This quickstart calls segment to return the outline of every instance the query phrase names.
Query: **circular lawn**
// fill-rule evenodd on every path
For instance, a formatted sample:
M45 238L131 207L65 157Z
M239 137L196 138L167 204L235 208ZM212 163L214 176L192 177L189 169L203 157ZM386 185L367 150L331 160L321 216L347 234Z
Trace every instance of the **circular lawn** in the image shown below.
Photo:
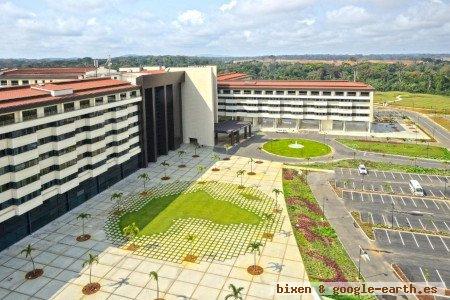
M274 140L267 142L263 145L263 149L267 152L280 156L296 158L304 158L322 156L331 153L331 147L325 144L316 141L304 139L280 139L278 140Z

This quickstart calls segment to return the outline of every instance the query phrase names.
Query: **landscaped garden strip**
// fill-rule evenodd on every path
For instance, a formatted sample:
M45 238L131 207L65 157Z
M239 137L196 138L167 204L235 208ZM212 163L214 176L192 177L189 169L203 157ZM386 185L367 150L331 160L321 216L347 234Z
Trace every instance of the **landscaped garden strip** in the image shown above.
M305 139L280 139L278 140L273 140L265 143L262 148L267 152L277 155L281 156L297 158L305 158L321 156L331 153L331 148L327 145L316 141ZM303 146L303 148L292 148L288 145L297 144Z

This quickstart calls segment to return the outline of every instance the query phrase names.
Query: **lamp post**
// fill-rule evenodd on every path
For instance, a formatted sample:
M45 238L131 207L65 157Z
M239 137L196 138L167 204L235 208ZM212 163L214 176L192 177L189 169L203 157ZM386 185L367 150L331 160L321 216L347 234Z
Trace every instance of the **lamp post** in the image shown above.
M359 244L359 249L358 266L358 279L360 280L362 279L361 272L361 258L362 258L366 261L370 261L370 258L367 252Z

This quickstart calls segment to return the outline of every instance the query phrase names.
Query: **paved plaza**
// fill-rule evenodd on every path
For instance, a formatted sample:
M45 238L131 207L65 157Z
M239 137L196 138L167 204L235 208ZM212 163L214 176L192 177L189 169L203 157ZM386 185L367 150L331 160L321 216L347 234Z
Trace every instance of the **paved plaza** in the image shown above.
M162 185L170 186L177 183L201 181L240 185L242 179L236 176L236 172L242 169L250 172L249 157L232 156L230 160L214 160L212 148L202 148L198 150L199 158L191 158L193 148L186 145L182 148L188 153L182 162L177 152L159 158L158 162L133 174L0 253L0 299L156 299L156 285L154 281L150 282L149 273L156 270L159 276L160 297L167 299L223 299L230 293L229 284L244 288L244 299L298 299L299 295L285 296L275 295L274 282L296 282L301 283L306 276L286 210L282 193L278 197L278 206L282 211L278 218L279 226L273 227L274 235L272 240L266 239L257 263L264 268L264 274L252 277L247 271L247 267L253 264L253 254L242 249L214 259L201 258L198 263L180 262L165 258L159 259L150 254L152 250L147 247L145 251L130 251L125 249L124 244L118 243L107 234L107 223L116 202L110 199L113 192L123 192L126 200L144 190L143 183L138 177L140 173L147 173L151 178L146 184L146 189L157 189ZM278 162L265 161L252 167L256 175L243 175L243 186L254 189L269 199L275 199L273 188L282 189L282 164ZM101 283L100 291L90 296L84 296L81 291L83 286L89 282L89 268L81 266L89 253L98 255L99 263L92 266L93 281ZM19 252L29 244L36 249L33 253L37 267L44 269L44 275L35 280L25 280L25 274L32 269L32 264ZM93 216L85 221L86 233L93 235L89 241L77 242L76 237L81 234L81 221L76 218L83 211ZM162 161L167 161L170 166L166 170L160 165ZM170 181L161 181L166 171ZM199 172L198 165L206 166L206 170ZM178 168L181 163L187 164L187 168ZM221 170L213 172L213 166ZM306 294L303 300L312 297ZM234 237L239 240L239 233Z

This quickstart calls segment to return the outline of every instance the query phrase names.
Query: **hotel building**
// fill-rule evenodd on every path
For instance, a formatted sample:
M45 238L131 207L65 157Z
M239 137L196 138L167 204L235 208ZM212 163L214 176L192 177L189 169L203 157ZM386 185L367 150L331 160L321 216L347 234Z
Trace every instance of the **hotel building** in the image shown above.
M158 157L178 148L183 143L194 141L207 146L214 146L214 124L217 120L216 107L216 67L193 68L173 69L168 72L142 72L138 74L127 74L136 84L121 80L106 78L83 79L34 85L7 87L0 89L0 250L33 232L139 169L155 161Z
M327 131L335 130L342 131L352 130L357 131L370 131L373 118L373 97L374 89L370 86L361 82L338 81L304 81L250 80L246 74L238 73L231 73L218 76L218 112L220 119L232 119L251 122L255 128L276 130L283 129L297 130L306 128Z

